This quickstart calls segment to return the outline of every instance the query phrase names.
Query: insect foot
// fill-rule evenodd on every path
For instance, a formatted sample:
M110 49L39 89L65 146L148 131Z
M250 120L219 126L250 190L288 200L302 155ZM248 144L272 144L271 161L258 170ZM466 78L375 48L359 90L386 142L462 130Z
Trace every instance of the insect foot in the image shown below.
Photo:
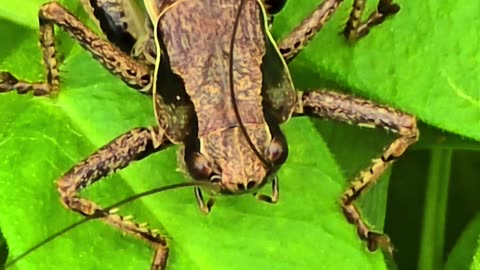
M23 81L21 81L14 77L11 73L7 72L0 72L0 93L3 93L13 91L17 91L18 94L25 94L29 92L29 91L33 91L34 95L37 96L46 95L50 93L48 85L44 83L31 84Z

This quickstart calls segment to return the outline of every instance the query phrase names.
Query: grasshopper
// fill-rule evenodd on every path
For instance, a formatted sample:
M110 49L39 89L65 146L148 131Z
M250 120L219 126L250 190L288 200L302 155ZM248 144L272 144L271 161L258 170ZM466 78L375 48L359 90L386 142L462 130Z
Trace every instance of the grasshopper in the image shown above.
M356 177L340 199L342 210L347 220L355 226L360 237L372 252L380 247L391 252L391 245L387 236L370 230L354 205L355 200L412 144L419 140L415 117L369 101L326 90L298 91L292 83L287 64L302 50L341 4L342 0L324 0L291 34L276 43L269 31L272 16L283 8L285 1L233 0L188 1L176 0L145 0L146 15L137 9L134 1L83 1L86 8L105 34L107 40L97 35L57 2L51 2L42 6L39 11L40 39L46 70L46 81L33 83L20 80L8 72L0 72L0 92L16 91L20 94L31 93L38 96L58 94L60 83L53 28L55 24L67 32L101 64L131 88L151 96L157 124L153 126L133 129L121 135L67 171L57 182L57 188L64 206L89 218L98 218L128 234L146 241L155 249L151 269L165 269L169 251L166 238L152 229L140 225L118 214L115 209L102 207L78 194L81 190L133 162L177 144L183 146L179 156L179 167L183 168L188 177L207 184L194 187L195 198L201 211L207 214L212 208L215 196L254 193L257 199L274 204L279 200L279 183L276 173L287 158L288 150L286 139L279 127L293 117L308 116L331 119L368 127L382 128L399 135L370 166ZM349 40L354 41L366 35L371 27L398 12L399 7L390 0L379 0L378 7L365 21L360 20L365 4L365 0L356 0L344 31L344 36ZM271 185L271 195L258 194L259 190L269 182ZM205 191L211 196L208 200L203 199Z

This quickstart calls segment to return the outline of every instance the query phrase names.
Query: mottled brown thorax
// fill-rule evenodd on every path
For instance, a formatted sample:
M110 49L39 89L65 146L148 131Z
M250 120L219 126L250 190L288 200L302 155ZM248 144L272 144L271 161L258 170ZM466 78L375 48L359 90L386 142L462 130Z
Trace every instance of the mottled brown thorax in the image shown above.
M235 17L239 7L240 1L223 0L187 0L178 2L164 9L159 21L159 29L169 58L171 70L183 79L186 91L194 106L198 121L198 139L210 133L238 126L239 124L234 112L229 81L230 47ZM261 64L265 49L264 25L260 5L254 0L247 0L243 7L235 39L233 68L234 72L234 98L239 110L242 121L245 125L264 125L261 94L262 82Z

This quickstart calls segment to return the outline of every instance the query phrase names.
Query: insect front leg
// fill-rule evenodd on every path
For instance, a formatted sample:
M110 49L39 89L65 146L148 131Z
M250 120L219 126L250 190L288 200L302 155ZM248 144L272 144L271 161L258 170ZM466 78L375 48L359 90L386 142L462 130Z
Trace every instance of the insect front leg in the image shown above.
M62 203L68 208L85 216L94 218L98 218L122 231L146 241L155 249L155 254L152 262L151 269L164 269L168 255L168 249L166 241L161 235L143 225L130 221L128 218L118 215L115 210L105 210L92 201L79 196L79 191L107 175L125 167L131 162L145 157L155 152L162 150L170 144L157 129L151 128L136 128L118 137L75 166L57 181L57 189L60 194Z
M356 40L368 34L370 28L381 23L389 16L396 14L400 9L400 5L393 3L393 0L379 0L377 8L368 18L365 22L361 22L361 17L365 7L366 0L354 0L353 7L349 19L346 26L344 30L344 35L346 39L351 41Z
M212 197L210 197L206 203L202 193L201 189L198 187L194 187L194 194L199 208L202 213L207 214L210 212L215 202L215 199Z
M271 195L260 194L255 192L253 195L255 196L255 198L261 201L274 204L278 202L279 198L279 188L278 177L276 176L275 175L272 181L272 191Z
M387 236L382 234L376 233L371 231L362 219L359 212L353 204L356 199L362 194L362 192L375 183L388 166L403 154L409 146L418 140L419 132L417 128L415 117L385 106L377 105L367 100L356 98L343 94L327 91L313 91L311 92L299 92L298 97L299 103L295 110L295 115L309 115L329 119L333 119L361 126L375 128L382 128L392 132L398 134L398 138L385 148L381 156L373 160L370 166L359 174L352 182L341 198L341 206L346 217L349 222L356 225L358 234L361 239L367 242L369 250L374 251L380 246L386 250L392 253L392 247Z
M46 72L46 81L32 83L20 80L16 78L8 72L0 72L0 93L14 90L21 94L31 92L35 95L46 95L54 93L59 89L59 75L58 62L56 55L54 32L54 25L58 26L71 35L81 46L92 54L94 58L113 74L121 79L128 85L133 88L144 92L148 91L151 80L151 72L150 68L124 53L119 49L100 37L82 23L72 14L56 2L50 2L42 6L39 11L39 21L40 41Z

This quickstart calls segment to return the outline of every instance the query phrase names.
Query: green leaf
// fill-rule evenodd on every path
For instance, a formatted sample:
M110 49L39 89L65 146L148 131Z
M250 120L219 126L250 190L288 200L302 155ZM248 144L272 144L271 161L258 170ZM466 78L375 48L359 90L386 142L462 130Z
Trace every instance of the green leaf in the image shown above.
M430 270L439 269L442 263L444 245L445 227L448 191L450 177L451 165L453 151L450 149L433 149L431 152L431 161L429 171L427 178L427 186L424 217L418 269L423 270Z
M339 34L348 17L350 4L346 2L305 50L291 65L297 85L302 88L317 88L326 82L349 89L356 94L396 107L413 114L420 120L438 128L480 141L480 126L478 122L480 115L480 91L478 91L480 69L478 43L480 34L477 30L480 23L478 17L480 5L471 5L468 0L422 1L395 0L401 7L400 12L382 24L374 28L367 37L353 44L346 42ZM286 8L295 11L282 13L275 19L275 26L280 36L284 36L307 14L321 1L299 0L289 1ZM379 1L367 1L371 11Z
M357 236L354 227L346 222L338 206L338 201L347 183L344 173L352 176L360 169L368 165L369 159L383 147L377 140L360 145L346 145L347 152L331 153L318 129L320 124L306 119L294 119L284 126L290 145L289 161L280 170L281 200L276 206L255 201L251 196L220 198L208 218L200 214L195 203L191 190L178 190L142 199L121 209L121 214L133 214L139 222L146 221L168 235L171 250L168 269L243 269L247 267L275 269L333 268L338 269L385 269L382 253L369 253ZM132 128L155 123L150 99L134 92L104 70L76 44L70 50L66 36L60 33L61 51L65 60L61 66L62 82L61 91L58 98L22 96L12 93L2 95L0 106L0 198L0 226L9 249L9 260L13 259L40 241L81 218L76 214L68 211L60 204L54 181L76 163L110 140ZM124 237L116 230L98 221L91 221L43 246L8 269L148 269L153 253L146 244L130 237ZM185 181L184 177L175 171L176 149L172 148L142 160L86 190L82 195L105 206L136 193L167 184ZM11 71L22 79L41 80L42 69L36 31L30 22L36 19L36 11L18 8L20 4L10 4L4 7L7 20L1 21L1 29L15 29L1 34L11 34L5 40L15 40L14 45L8 42L0 44L1 69ZM380 200L371 208L372 216L384 216L386 190L383 186ZM333 132L330 144L341 151L344 140ZM348 157L347 167L340 167L334 157ZM30 21L19 25L15 15L19 18L28 17ZM383 218L372 223L378 228L382 228ZM372 138L382 138L384 133L375 131ZM365 131L355 128L351 138ZM70 4L71 10L78 10L78 5ZM295 13L291 6L285 13ZM18 32L23 38L16 38Z
M455 135L439 129L420 123L419 128L421 131L421 140L417 144L413 145L412 149L419 150L432 149L430 148L443 149L466 150L480 150L480 143L472 139L467 138Z
M10 1L3 3L0 7L0 19L8 20L15 23L33 29L31 30L37 29L38 25L38 21L35 15L38 13L40 1L24 1L20 7L19 2Z
M289 159L280 171L281 199L277 205L268 205L256 201L250 196L220 199L208 217L202 216L197 209L191 190L177 190L142 199L121 209L121 214L134 214L139 222L147 221L168 235L171 248L168 269L243 269L247 267L277 269L386 269L382 254L369 253L356 235L354 228L344 220L338 206L338 200L348 181L393 138L380 130L367 130L335 123L294 119L284 126L290 149ZM448 0L441 3L398 1L402 8L400 13L374 29L368 36L357 43L350 45L338 34L346 19L350 6L346 3L298 58L291 63L293 77L299 88L316 88L336 85L353 93L385 103L413 114L432 126L479 140L478 75L478 34L472 24L479 9L463 1ZM12 93L0 95L0 227L9 249L9 260L14 258L43 239L81 218L61 207L54 181L76 163L110 140L132 128L154 123L150 99L129 89L103 69L59 30L59 40L62 44L59 50L65 60L61 67L62 85L58 98L22 96ZM47 244L23 259L10 269L148 269L152 253L146 244L130 237L124 237L117 231L97 221L91 221ZM37 12L42 0L30 0L0 4L0 35L5 42L0 43L0 69L10 71L22 79L41 80L43 71L37 37ZM83 195L105 206L131 195L158 186L185 181L184 177L175 171L176 150L172 148L134 164L88 189ZM286 8L275 20L275 33L282 37L303 19L320 1L314 0L288 1ZM366 195L361 206L370 223L380 230L383 226L387 180ZM435 131L429 140L418 142L426 148L444 143ZM77 15L80 10L79 1L63 1ZM448 147L470 147L453 138Z
M480 247L479 243L480 239L480 215L477 215L467 226L457 241L455 246L449 255L444 269L447 270L480 269L480 264L478 258L480 251Z

